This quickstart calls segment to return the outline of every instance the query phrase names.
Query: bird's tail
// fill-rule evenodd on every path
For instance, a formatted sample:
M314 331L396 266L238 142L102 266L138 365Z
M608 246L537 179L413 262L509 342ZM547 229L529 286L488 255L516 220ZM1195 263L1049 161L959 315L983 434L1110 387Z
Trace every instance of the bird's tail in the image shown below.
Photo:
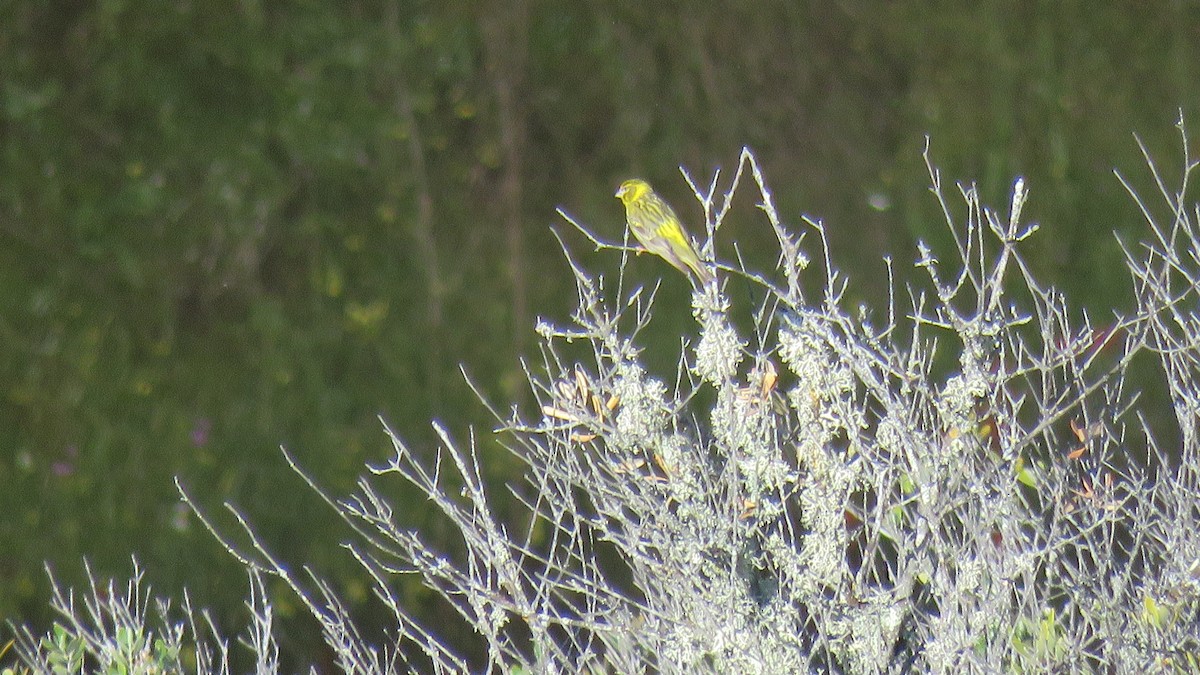
M704 263L697 258L693 263L689 260L689 267L696 277L702 287L707 286L715 280L714 274L705 267Z

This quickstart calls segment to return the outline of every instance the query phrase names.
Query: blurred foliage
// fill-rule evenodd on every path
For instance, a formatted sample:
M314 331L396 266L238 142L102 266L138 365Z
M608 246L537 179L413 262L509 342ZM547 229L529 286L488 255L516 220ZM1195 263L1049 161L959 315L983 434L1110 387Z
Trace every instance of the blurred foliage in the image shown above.
M356 584L333 516L286 468L276 447L282 444L337 494L388 450L376 414L432 452L429 418L492 427L457 371L460 362L499 407L523 402L519 356L531 343L533 316L563 316L575 290L550 229L559 203L611 241L622 237L621 209L611 195L619 180L636 174L651 180L699 232L700 211L674 167L684 164L702 185L746 143L759 152L786 218L799 226L802 212L823 218L864 299L883 290L880 257L891 253L906 268L917 239L942 240L921 157L926 133L947 180L977 179L986 201L1003 208L1013 175L1025 175L1033 193L1028 212L1049 230L1034 241L1032 265L1087 307L1102 310L1125 303L1127 285L1112 230L1136 240L1144 226L1110 169L1116 165L1146 184L1132 131L1163 157L1177 157L1174 120L1200 113L1200 8L1189 2L1163 2L1152 13L1130 3L1034 2L1014 10L1009 3L876 2L740 4L522 2L168 3L128 0L12 1L0 7L0 228L0 476L0 617L47 622L45 560L68 582L86 555L99 574L127 574L134 553L163 593L184 586L226 618L240 611L243 588L233 562L179 505L172 478L177 475L202 503L240 505L284 559L311 563L344 587ZM669 363L689 328L686 281L651 258L632 262L640 282L663 278L660 344L648 347ZM720 258L734 260L733 241L753 267L773 266L773 236L734 219L717 244ZM575 233L563 232L583 265L613 273L617 256L593 254ZM510 478L508 457L482 433L496 479ZM412 501L402 519L420 523L429 510Z

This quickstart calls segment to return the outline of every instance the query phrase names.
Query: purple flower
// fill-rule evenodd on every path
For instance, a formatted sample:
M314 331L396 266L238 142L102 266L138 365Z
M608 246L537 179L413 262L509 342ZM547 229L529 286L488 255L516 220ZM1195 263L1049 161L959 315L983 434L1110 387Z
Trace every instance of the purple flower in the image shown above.
M63 458L55 462L51 466L51 470L54 475L60 477L65 477L71 475L75 472L75 460L78 458L79 450L77 445L71 444L64 449Z
M192 443L197 448L207 445L212 425L210 418L200 418L196 420L190 435Z

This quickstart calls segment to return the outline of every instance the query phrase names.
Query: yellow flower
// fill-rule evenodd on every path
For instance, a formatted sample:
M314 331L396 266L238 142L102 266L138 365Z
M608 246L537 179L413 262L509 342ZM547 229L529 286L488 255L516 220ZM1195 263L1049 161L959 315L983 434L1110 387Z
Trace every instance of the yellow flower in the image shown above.
M625 206L628 224L635 238L649 251L661 257L685 274L693 273L703 284L707 284L714 279L713 274L703 266L690 239L678 217L669 204L658 196L647 182L639 179L630 179L622 183L615 196L621 199Z

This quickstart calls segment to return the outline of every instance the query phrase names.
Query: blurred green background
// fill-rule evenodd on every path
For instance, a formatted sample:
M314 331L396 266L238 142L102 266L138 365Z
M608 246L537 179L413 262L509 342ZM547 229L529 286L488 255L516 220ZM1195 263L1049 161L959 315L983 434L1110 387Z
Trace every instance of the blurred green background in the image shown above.
M1045 228L1025 249L1033 266L1099 315L1129 302L1114 230L1135 241L1146 229L1111 170L1117 167L1149 186L1132 133L1139 133L1173 178L1182 166L1175 120L1200 120L1200 7L1194 2L910 2L716 3L476 2L195 2L11 0L0 9L0 618L46 627L51 620L43 560L67 583L80 583L85 556L99 576L125 577L135 554L160 595L186 588L226 626L237 629L246 585L238 567L178 502L174 476L214 512L224 500L238 504L281 558L331 577L373 633L387 623L368 602L365 581L337 545L348 533L287 468L277 448L283 444L336 495L346 494L363 468L390 452L376 415L431 455L430 418L441 419L463 439L470 424L482 430L486 469L494 480L512 480L516 467L485 432L494 426L458 374L460 362L499 407L528 404L519 357L536 355L532 325L538 315L565 321L574 299L573 280L549 226L557 224L586 268L611 274L619 255L594 252L553 213L560 204L608 240L621 240L623 211L612 195L618 181L635 174L651 180L699 231L701 215L677 169L681 163L705 184L716 166L731 171L743 144L757 151L784 218L798 228L804 212L824 219L854 297L882 301L882 254L909 268L916 240L945 241L921 156L926 133L947 180L977 180L986 201L1004 210L1014 175L1025 175L1033 193L1026 214ZM692 331L686 281L659 260L641 256L630 264L637 282L664 281L655 335L664 354L677 354L680 331ZM746 189L721 236L718 255L733 261L733 240L759 270L774 265L773 239ZM323 659L293 600L277 593L289 659ZM397 489L406 522L421 526L428 505Z

